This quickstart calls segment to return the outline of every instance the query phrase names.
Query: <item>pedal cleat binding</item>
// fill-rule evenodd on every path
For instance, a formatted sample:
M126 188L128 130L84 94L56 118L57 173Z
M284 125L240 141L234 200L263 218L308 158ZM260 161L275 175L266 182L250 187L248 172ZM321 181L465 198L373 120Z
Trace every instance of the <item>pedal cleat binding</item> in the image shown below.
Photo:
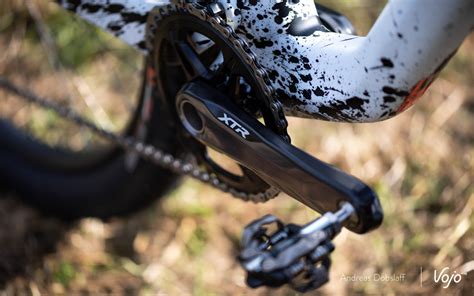
M267 215L250 223L244 230L242 241L242 250L239 256L239 261L247 273L247 284L254 289L261 286L276 287L288 284L295 290L299 292L305 292L319 288L329 280L329 270L331 263L329 256L335 248L331 240L341 231L342 225L354 212L354 208L349 203L345 203L336 213L329 212L305 225L285 224L273 215ZM272 233L268 233L269 228L276 225L276 230Z

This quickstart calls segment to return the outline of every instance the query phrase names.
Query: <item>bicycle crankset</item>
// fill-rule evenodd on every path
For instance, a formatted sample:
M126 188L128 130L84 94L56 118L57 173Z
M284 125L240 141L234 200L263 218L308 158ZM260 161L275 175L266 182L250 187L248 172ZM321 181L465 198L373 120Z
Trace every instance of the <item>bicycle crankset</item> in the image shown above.
M256 221L246 228L242 242L243 250L239 258L248 275L248 284L254 288L262 285L277 286L288 283L300 291L317 288L328 280L329 255L334 248L330 240L340 231L342 225L357 233L364 233L380 225L383 215L377 196L370 188L359 180L311 156L291 145L286 131L287 123L281 106L267 82L265 70L260 66L246 43L218 16L222 13L217 3L210 1L192 2L179 1L152 13L149 20L149 41L162 107L176 113L176 122L181 122L184 128L180 136L184 145L195 158L198 164L230 188L251 194L249 199L261 201L262 192L275 188L284 192L320 213L326 214L305 226L285 225L270 215ZM243 174L236 175L216 163L208 154L210 149L220 152L238 163ZM272 223L278 224L278 230L272 234L266 233L266 225ZM302 282L294 279L300 274L305 278ZM263 202L274 195L264 194Z

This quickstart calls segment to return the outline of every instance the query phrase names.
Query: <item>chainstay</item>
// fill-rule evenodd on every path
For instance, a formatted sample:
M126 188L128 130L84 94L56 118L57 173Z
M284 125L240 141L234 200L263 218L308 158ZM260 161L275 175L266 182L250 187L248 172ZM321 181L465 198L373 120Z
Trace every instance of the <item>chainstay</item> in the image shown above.
M107 140L120 147L126 151L135 153L144 159L175 173L189 176L224 192L229 193L236 197L245 201L251 201L257 203L265 202L277 196L280 191L272 186L264 192L256 193L249 193L237 190L229 186L220 180L215 176L184 160L174 157L173 155L153 146L137 140L132 137L120 135L107 130L96 125L70 108L58 104L49 99L39 96L24 88L20 88L9 80L0 76L0 88L1 88L43 108L51 110L60 116L76 124L81 127L85 127L99 136Z

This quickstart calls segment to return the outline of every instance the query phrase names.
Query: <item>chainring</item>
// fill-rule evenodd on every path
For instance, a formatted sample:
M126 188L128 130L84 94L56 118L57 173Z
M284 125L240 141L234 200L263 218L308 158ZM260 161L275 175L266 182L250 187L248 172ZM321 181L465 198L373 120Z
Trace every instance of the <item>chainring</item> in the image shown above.
M153 11L150 18L149 29L150 35L148 41L151 51L152 66L156 69L156 80L159 92L160 103L175 114L177 122L180 121L175 109L175 101L177 93L187 83L197 78L204 79L228 97L231 101L256 118L261 117L266 126L289 141L289 137L286 131L287 123L281 108L281 104L273 98L273 90L265 83L266 73L264 69L259 66L245 41L232 31L215 10L212 11L205 6L197 3L176 3ZM267 190L271 187L266 183L251 170L239 164L240 174L229 171L210 157L209 148L196 140L183 129L178 136L189 153L194 156L197 164L229 186L240 191L254 194Z

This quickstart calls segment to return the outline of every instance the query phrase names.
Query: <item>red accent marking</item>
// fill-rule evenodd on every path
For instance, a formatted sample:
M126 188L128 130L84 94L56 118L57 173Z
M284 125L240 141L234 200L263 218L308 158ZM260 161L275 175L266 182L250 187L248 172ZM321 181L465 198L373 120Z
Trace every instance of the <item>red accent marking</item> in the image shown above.
M153 67L147 67L146 74L147 78L147 82L152 85L154 86L155 84L155 79L156 73Z
M427 78L423 79L422 79L411 89L410 93L405 99L397 111L397 113L400 113L404 111L410 107L424 94L431 84L435 79L437 75L432 75Z
M436 78L439 73L444 67L455 53L456 53L457 49L447 57L435 70L431 75L424 79L421 79L411 90L409 95L405 99L397 111L397 115L398 114L404 111L413 105L416 101L418 99L423 95L432 83Z

